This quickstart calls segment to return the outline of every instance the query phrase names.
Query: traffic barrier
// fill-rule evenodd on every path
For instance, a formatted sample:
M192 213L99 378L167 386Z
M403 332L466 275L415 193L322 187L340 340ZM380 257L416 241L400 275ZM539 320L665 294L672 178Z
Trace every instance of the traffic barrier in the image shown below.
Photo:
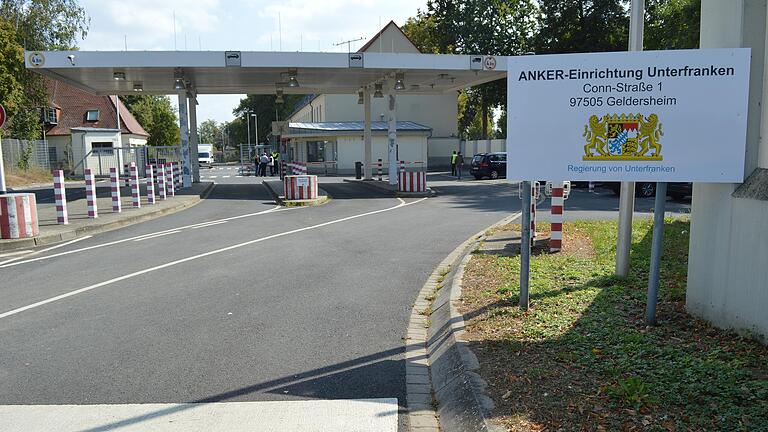
M86 194L87 209L89 218L98 218L98 214L96 194L96 188L95 177L91 168L85 168L84 171Z
M165 164L159 164L157 168L158 193L161 200L166 200L167 198L165 180Z
M551 194L551 216L550 214L551 231L549 244L550 252L557 252L561 250L563 237L562 235L563 225L564 195L564 185L561 181L552 185Z
M63 170L54 170L53 173L55 200L57 215L57 223L66 225L68 222L68 217L64 178Z
M171 162L172 167L174 180L174 196L176 191L180 191L183 187L183 182L181 172L181 168L178 162Z
M293 175L307 175L307 167L306 163L296 162L294 162L288 165L291 167L291 171Z
M155 204L155 197L154 168L152 164L147 164L146 167L147 193L147 200L148 204Z
M139 187L139 183L138 170L135 163L131 163L130 168L130 182L131 190L132 204L133 208L141 208L141 200Z
M175 197L175 182L172 167L172 163L170 163L165 167L166 183L166 195L170 197Z
M31 193L13 193L9 194L0 195L0 238L5 239L16 239L33 237L39 235L38 221L35 195Z
M531 234L530 238L531 242L531 247L533 247L536 236L536 220L537 200L539 196L540 182L533 182L531 190L531 221L530 226Z
M405 172L405 161L400 160L399 163L399 172L401 173Z
M317 175L290 175L285 177L284 182L284 195L286 200L302 200L317 199L318 195L318 190Z
M287 173L286 169L287 165L285 161L283 160L280 161L281 165L281 169L280 174L283 179Z
M122 212L120 191L119 174L116 167L110 167L110 183L111 191L112 211L118 213Z
M377 171L378 175L378 181L382 181L383 171L383 166L382 159L378 159Z
M426 183L426 172L422 171L416 172L406 172L402 171L399 173L398 190L401 192L425 192L427 188Z

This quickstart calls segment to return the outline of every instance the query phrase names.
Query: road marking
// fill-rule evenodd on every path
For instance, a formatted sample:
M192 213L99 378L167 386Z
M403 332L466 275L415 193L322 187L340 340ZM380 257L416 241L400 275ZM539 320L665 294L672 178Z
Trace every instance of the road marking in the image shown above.
M0 268L4 268L53 258L65 255L82 252L94 249L113 245L134 240L140 238L152 236L166 232L186 229L196 227L202 225L208 225L214 222L235 220L250 217L266 214L279 211L298 209L302 207L281 208L281 206L277 205L270 209L254 213L245 214L217 220L203 222L141 235L119 240L97 245L90 246L82 248L50 255L25 260L11 263L0 263ZM91 236L87 236L68 243L62 244L39 252L41 253L53 249L65 246L76 241L84 240Z
M57 249L84 240L88 239L92 237L92 235L87 235L82 237L74 239L70 241L60 244L44 249L36 251L32 251L27 255L10 259L2 262L0 262L0 266L4 265L8 263L22 259L28 258L30 256Z
M21 251L7 252L9 253L0 254L0 258L2 258L19 255L33 252L33 250L19 250Z
M219 176L214 175L212 176L208 176L208 178L214 179L218 177Z
M164 236L175 234L180 232L182 231L176 230L175 231L163 232L165 233L158 234L151 236L147 236L133 240L134 242L145 241L143 240L153 239Z
M419 203L428 198L423 198L407 203L404 202L395 206L345 217L301 228L291 230L244 242L202 253L141 270L78 289L28 305L0 314L0 319L10 316L60 300L118 282L187 262L233 250L269 240L344 222L364 217L382 213Z
M206 224L193 227L189 228L193 230L195 230L196 229L209 227L215 225L224 224L228 222L226 221L215 221L217 222L213 222Z
M396 398L375 399L313 400L157 404L42 405L0 405L0 429L6 432L73 431L99 432L106 431L163 431L167 432L208 431L212 432L269 431L316 432L325 431L351 431L396 432L398 428L398 402Z
M223 178L230 178L230 175L225 175L223 176L221 177Z

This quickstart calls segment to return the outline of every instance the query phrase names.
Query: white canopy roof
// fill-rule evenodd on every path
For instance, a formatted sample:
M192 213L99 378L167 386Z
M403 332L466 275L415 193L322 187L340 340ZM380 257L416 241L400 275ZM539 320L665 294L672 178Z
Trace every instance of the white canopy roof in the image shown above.
M506 57L388 53L350 53L182 51L135 51L113 52L63 51L27 51L24 56L28 68L100 95L134 93L134 87L140 86L145 93L170 94L179 92L174 89L175 78L179 73L197 94L274 94L278 83L286 84L288 72L295 71L299 87L282 86L286 94L328 93L353 93L363 86L384 81L384 93L392 89L396 73L402 73L405 89L397 93L418 94L432 94L458 90L506 77Z

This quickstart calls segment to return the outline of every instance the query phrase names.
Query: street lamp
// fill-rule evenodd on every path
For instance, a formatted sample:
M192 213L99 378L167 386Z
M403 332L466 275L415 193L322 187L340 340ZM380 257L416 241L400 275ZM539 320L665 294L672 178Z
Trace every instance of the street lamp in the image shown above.
M254 118L254 125L255 131L256 145L260 144L259 143L258 136L258 123L257 114L253 113L251 113L250 116Z

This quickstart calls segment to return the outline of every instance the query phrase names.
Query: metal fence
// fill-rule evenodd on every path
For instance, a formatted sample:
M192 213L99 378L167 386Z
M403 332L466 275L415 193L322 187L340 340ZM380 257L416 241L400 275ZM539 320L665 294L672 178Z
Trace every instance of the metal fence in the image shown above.
M96 177L109 177L110 168L115 168L125 175L131 163L136 165L140 176L144 177L146 164L167 164L171 162L180 165L182 160L180 146L166 146L162 147L150 146L138 146L134 147L114 147L96 148L87 153L73 168L68 174L73 177L83 176L84 170L89 167Z
M37 140L23 140L2 138L2 151L4 164L5 168L8 172L12 173L31 168L49 171L56 163L56 155L50 152L47 141Z

